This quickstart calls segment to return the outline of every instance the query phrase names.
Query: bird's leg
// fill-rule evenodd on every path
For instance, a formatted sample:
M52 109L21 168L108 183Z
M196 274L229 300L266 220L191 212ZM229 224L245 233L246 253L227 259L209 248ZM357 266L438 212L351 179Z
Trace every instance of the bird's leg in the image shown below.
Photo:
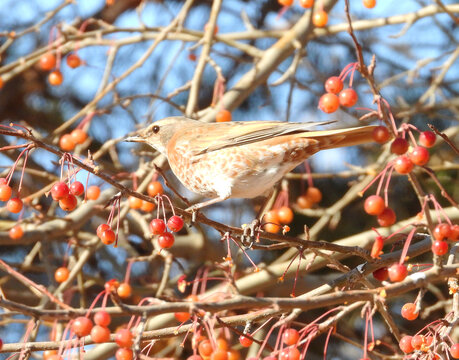
M196 214L197 210L210 205L223 201L229 198L229 196L227 197L220 197L208 200L191 206L184 210L192 213L192 222L195 222L196 218Z

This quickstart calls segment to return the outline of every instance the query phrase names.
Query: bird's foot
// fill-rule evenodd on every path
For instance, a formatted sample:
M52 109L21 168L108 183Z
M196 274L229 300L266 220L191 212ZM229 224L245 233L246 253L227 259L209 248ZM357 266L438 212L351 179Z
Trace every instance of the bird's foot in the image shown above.
M260 228L260 220L258 219L254 219L251 223L251 224L243 226L243 234L241 237L241 241L244 246L248 248L252 247L254 242L258 240L258 235Z
M195 223L196 221L196 215L200 207L195 205L189 207L184 211L191 213L191 224Z

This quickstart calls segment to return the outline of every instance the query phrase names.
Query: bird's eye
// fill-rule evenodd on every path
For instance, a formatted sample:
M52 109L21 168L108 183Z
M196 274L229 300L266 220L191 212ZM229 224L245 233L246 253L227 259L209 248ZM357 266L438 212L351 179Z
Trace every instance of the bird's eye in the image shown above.
M156 125L152 128L153 133L158 133L160 129L160 127Z

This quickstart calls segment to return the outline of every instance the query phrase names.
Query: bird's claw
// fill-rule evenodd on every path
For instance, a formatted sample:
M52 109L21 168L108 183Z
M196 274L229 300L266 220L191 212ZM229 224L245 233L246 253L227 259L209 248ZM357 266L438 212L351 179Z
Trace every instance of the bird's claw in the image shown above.
M195 223L196 221L196 215L198 211L198 208L194 206L188 207L190 208L185 209L185 211L191 213L191 224Z
M251 224L244 227L243 228L243 234L241 237L241 241L244 246L248 248L251 248L256 240L259 229L260 224L260 220L258 219L254 219L251 223Z

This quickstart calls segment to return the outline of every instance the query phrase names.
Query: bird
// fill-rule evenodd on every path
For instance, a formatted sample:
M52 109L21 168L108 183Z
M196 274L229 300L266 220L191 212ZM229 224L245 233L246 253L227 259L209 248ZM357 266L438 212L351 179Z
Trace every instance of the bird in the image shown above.
M214 123L209 123L181 116L176 116L159 120L145 128L138 131L136 135L128 137L124 141L145 143L167 157L171 170L184 186L193 192L211 199L191 206L185 210L194 212L204 207L232 198L252 198L269 193L283 176L314 154L321 150L356 145L373 141L372 135L375 126L365 126L352 128L323 130L314 130L316 126L328 124L331 122L309 122L305 123L272 121L237 121Z

